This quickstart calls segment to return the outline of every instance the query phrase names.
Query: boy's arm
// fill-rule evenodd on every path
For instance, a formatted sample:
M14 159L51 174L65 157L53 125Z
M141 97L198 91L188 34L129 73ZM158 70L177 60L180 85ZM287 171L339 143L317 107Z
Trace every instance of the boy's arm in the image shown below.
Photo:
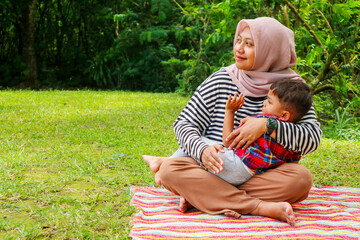
M240 94L238 98L237 96L237 92L232 100L232 95L229 95L226 105L225 109L225 113L223 127L223 143L225 147L229 147L230 146L230 142L226 141L227 138L234 129L234 118L235 112L243 106L245 98L243 94Z
M234 113L233 111L225 110L224 122L223 127L223 134L222 139L223 137L223 143L225 147L229 147L230 144L226 141L226 139L233 130L234 128Z

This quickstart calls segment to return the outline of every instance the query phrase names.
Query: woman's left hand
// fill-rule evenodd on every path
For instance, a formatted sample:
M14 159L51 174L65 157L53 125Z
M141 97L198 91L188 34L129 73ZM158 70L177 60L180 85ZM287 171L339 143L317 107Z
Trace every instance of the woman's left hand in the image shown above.
M229 149L232 149L236 150L240 148L245 149L247 148L254 142L259 138L266 133L266 130L267 118L262 118L249 117L242 119L240 122L240 127L234 131L227 137L226 142L232 142L229 147Z

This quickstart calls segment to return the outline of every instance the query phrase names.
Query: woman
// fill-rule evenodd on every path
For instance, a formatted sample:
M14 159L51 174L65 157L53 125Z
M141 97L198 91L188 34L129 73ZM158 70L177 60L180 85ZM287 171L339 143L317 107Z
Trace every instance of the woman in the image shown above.
M295 218L290 204L304 200L307 196L312 185L312 177L309 171L304 167L295 163L287 163L254 177L247 182L237 187L231 185L203 169L205 168L216 174L222 171L222 161L218 154L222 149L221 145L208 146L200 140L202 135L221 144L222 140L222 128L225 110L225 106L228 96L236 93L245 95L245 104L235 115L235 126L242 125L228 136L227 141L231 143L230 148L246 148L266 132L274 137L278 143L295 152L306 154L317 149L320 142L321 134L320 125L316 120L313 108L296 124L277 121L269 123L268 119L248 117L260 112L271 84L281 79L301 79L299 75L290 69L296 62L295 46L293 32L274 19L264 17L256 19L240 21L237 27L234 42L234 50L235 64L224 68L213 74L200 85L174 124L174 130L181 149L187 154L177 151L170 159L143 155L144 160L148 163L152 171L156 172L156 181L175 194L182 196L180 203L180 209L184 212L191 206L210 214L224 214L228 216L239 217L243 214L249 214L266 216L287 222L291 225L295 225Z

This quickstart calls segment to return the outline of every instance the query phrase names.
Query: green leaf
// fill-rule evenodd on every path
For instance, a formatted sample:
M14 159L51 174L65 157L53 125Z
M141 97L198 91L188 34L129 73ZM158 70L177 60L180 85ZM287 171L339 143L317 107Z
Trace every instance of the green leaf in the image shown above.
M159 11L158 15L161 20L164 21L166 20L166 15L164 11Z
M121 22L124 18L125 20L126 15L124 14L115 14L114 17L114 21L120 21Z
M189 49L182 49L184 50L180 50L180 54L185 55L187 55L189 51Z

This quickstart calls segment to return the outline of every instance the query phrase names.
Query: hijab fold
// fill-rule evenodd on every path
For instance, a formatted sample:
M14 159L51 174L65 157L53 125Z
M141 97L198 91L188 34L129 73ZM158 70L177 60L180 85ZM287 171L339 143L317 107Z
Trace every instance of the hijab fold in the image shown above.
M281 79L302 79L297 73L290 69L296 62L296 57L294 37L293 31L289 29L273 18L263 17L248 20L246 19L242 20L238 23L234 40L234 50L237 39L237 36L242 32L244 28L249 27L253 40L255 48L255 59L254 64L251 70L245 71L237 68L235 64L223 68L230 76L233 82L244 95L247 96L257 97L266 96L270 88L271 84Z

